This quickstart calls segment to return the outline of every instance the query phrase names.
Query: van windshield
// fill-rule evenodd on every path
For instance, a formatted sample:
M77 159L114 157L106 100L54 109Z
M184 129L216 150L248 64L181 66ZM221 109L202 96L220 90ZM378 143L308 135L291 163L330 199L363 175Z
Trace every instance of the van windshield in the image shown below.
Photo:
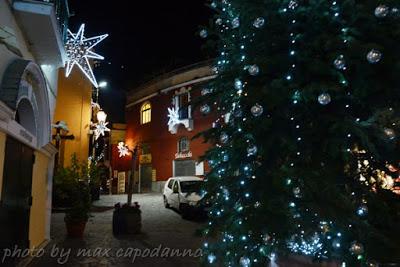
M201 189L202 181L182 181L181 183L180 181L181 191L183 193L190 193L194 192L199 193Z

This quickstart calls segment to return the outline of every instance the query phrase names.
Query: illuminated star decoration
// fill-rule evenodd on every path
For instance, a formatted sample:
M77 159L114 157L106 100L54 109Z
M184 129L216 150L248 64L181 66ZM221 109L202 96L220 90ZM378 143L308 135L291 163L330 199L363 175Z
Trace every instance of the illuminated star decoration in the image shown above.
M109 122L104 122L100 121L100 122L94 124L95 129L93 130L94 132L95 140L96 140L101 136L99 135L104 136L105 134L105 132L109 132L111 130L107 127L108 123Z
M128 147L123 143L125 142L120 142L119 141L118 146L119 157L124 157L128 155L129 155L129 151Z
M74 66L77 65L94 86L98 89L98 85L90 64L89 59L94 59L103 60L104 57L92 51L93 47L95 46L103 40L109 35L106 34L89 38L84 37L85 24L82 24L76 34L73 34L68 28L68 33L67 40L65 46L68 59L66 64L66 77L69 76Z
M181 122L179 118L179 115L178 110L177 110L174 108L168 108L168 116L169 118L168 125L172 126L180 123Z

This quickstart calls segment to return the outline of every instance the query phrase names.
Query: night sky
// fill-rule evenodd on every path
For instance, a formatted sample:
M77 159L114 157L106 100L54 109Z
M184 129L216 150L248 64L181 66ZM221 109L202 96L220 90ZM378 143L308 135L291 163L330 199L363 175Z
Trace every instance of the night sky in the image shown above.
M81 23L85 23L85 37L88 37L108 33L109 37L96 47L96 52L104 56L105 60L94 71L98 81L105 80L109 83L108 89L101 89L100 98L100 103L109 116L110 122L124 122L125 91L128 91L158 74L207 59L208 55L202 48L205 42L198 35L199 28L203 25L207 25L211 15L211 11L204 0L152 0L126 1L69 0L70 12L74 15L70 18L69 27L72 32L76 32Z

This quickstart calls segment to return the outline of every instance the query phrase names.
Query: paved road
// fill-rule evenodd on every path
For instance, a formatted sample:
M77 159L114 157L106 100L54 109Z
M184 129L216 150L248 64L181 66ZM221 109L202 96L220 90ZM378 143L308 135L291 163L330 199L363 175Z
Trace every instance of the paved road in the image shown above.
M112 209L102 212L93 213L94 217L87 224L84 238L80 240L66 238L66 232L63 220L64 213L55 213L52 217L52 241L46 248L46 254L32 262L31 267L46 266L109 266L155 266L172 267L187 266L194 267L199 265L197 256L202 243L201 238L195 234L202 227L203 222L183 220L177 212L163 207L162 196L158 194L142 194L133 196L133 200L140 203L142 211L142 234L115 238L112 233ZM93 204L97 206L113 207L116 202L126 203L126 195L118 195L116 196L101 196L101 200ZM170 254L174 248L174 253L186 250L191 249L193 257L171 257ZM77 256L78 251L83 248L92 249L92 257ZM67 261L61 265L67 256L60 257L61 249L64 249L64 253L69 256ZM153 257L143 257L147 253L159 256ZM118 257L114 254L118 253L126 254ZM56 248L59 253L55 256ZM53 257L49 254L53 252ZM135 258L134 254L139 255Z

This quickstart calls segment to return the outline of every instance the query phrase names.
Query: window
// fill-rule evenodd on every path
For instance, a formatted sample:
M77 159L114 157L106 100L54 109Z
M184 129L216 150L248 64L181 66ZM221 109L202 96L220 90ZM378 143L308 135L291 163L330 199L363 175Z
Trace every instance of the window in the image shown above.
M179 109L179 119L181 120L190 118L189 117L189 93L185 93L177 96L177 101Z
M174 182L174 179L171 179L168 184L168 186L167 184L168 188L172 189L172 186Z
M149 102L145 102L141 107L140 113L141 119L141 124L145 124L151 122L151 104Z
M146 143L142 143L141 147L142 149L142 154L151 154L150 145L151 144Z
M184 193L200 193L202 186L202 181L182 181L180 184L181 188L181 192Z
M178 152L180 153L189 152L190 148L190 142L188 138L189 137L181 137L178 142Z
M178 181L175 181L174 185L173 186L173 192L179 192L179 188Z

